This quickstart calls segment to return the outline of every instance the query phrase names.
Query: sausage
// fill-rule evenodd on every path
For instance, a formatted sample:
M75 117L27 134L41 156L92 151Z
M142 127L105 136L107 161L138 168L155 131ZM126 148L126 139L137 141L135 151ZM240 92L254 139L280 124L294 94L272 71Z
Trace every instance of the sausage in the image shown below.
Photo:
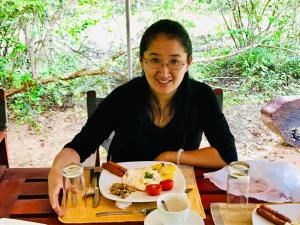
M273 214L271 212L267 211L262 208L258 207L256 211L258 215L262 216L263 217L269 221L277 225L285 225L286 222L277 217Z
M104 163L106 162L102 163L102 167L112 173L116 175L121 177L123 176L125 172L120 170L120 169L116 167L109 163Z
M292 222L291 219L275 210L265 205L260 205L260 208L264 209L264 210L269 212L271 213L282 220L286 222L292 223L290 222Z
M123 172L125 173L127 170L128 169L118 164L111 161L108 161L109 164L117 168Z

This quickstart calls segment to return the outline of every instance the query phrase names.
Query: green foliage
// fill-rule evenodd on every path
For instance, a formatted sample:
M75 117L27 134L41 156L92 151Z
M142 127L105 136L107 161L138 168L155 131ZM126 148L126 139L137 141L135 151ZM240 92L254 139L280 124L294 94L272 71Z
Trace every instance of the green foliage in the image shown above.
M95 26L98 22L98 20L96 19L91 19L89 18L83 21L79 24L77 23L72 26L69 30L68 32L72 37L78 41L80 40L79 34L80 34L86 30L90 26Z
M214 8L218 9L222 15L227 28L228 33L236 47L240 48L255 43L274 42L276 43L282 41L283 38L294 30L290 28L295 26L295 19L300 6L298 0L279 0L275 1L269 0L237 0L233 1L229 0L214 0L212 4Z
M300 93L300 84L298 81L300 77L300 71L299 67L300 63L300 57L296 57L284 52L278 52L278 50L266 48L256 48L230 59L212 63L208 65L200 64L194 69L196 79L202 80L209 83L213 86L220 86L225 89L230 98L226 97L227 103L234 104L244 102L261 102L280 95L296 95Z
M126 80L121 76L115 76L115 74L127 75L127 63L125 29L125 5L124 1L100 0L79 0L71 3L65 0L1 0L0 5L0 86L7 89L33 86L22 93L9 97L10 108L17 119L21 122L30 122L37 125L36 116L40 113L51 110L63 110L68 107L74 107L75 101L84 104L85 92L90 89L96 90L99 95L105 96L114 88ZM286 50L300 51L299 29L296 18L299 7L299 0L233 0L199 0L195 1L177 0L151 1L131 0L132 24L140 26L140 31L132 32L138 35L132 37L133 51L133 66L134 74L138 75L141 70L138 58L138 48L140 37L145 27L162 18L168 18L177 20L185 26L191 35L194 49L194 59L215 57L230 54L247 46L259 43L270 47L253 48L235 56L209 63L195 63L189 72L197 79L205 81L214 87L220 86L225 89L227 104L235 104L243 102L260 102L277 95L299 94L300 64L299 55ZM41 80L58 78L88 68L86 69L102 69L109 73L105 76L91 76L51 83L43 86ZM226 23L216 29L217 33L209 34L198 34L196 30L201 30L204 25L200 17L204 15L220 19L223 13ZM97 46L90 38L92 33L99 40L106 43L102 46ZM124 24L124 29L118 29L119 23ZM112 40L106 37L112 34ZM119 41L118 35L123 36Z

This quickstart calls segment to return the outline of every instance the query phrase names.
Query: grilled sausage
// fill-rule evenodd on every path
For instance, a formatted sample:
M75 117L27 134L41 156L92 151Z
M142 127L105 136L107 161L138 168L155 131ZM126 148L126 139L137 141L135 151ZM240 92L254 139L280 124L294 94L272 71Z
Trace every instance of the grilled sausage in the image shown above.
M268 211L264 210L264 209L259 207L256 211L258 215L262 216L262 217L271 222L277 225L285 225L286 222L277 217L273 214Z
M128 169L118 164L111 161L108 161L109 164L117 168L123 172L125 173L127 170Z
M275 210L265 205L260 205L260 208L264 209L264 210L269 212L271 213L282 220L286 222L292 223L290 222L292 222L291 219Z
M102 163L102 167L112 173L116 175L121 177L123 176L125 172L120 170L120 169L116 167L109 163Z

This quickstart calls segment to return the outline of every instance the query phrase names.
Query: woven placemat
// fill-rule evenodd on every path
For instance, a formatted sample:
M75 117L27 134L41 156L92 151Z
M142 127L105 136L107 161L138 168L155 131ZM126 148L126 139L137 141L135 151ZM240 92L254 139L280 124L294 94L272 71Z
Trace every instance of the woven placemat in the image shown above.
M101 195L100 198L100 203L97 208L92 208L92 198L87 198L87 208L75 208L69 207L69 211L67 211L64 217L58 217L59 221L66 223L98 223L117 222L144 221L146 217L142 214L138 213L134 214L122 215L96 216L96 212L111 211L124 211L115 206L115 201L110 200ZM189 166L179 166L186 178L187 188L192 188L193 190L188 193L188 197L191 203L191 209L196 212L202 217L205 218L205 213L203 209L199 192L196 184L194 171L193 167ZM130 206L125 209L127 210L139 210L147 207L151 208L156 207L156 202L147 202L143 203L134 203ZM71 205L70 199L67 204Z

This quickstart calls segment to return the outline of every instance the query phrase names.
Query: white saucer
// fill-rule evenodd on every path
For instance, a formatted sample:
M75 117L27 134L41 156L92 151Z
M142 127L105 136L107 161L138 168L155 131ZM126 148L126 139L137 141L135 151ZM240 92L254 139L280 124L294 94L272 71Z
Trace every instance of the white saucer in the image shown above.
M145 217L144 225L162 225L162 222L160 218L158 210L157 209L148 214L146 218ZM188 217L184 225L204 225L204 221L203 220L201 216L200 218L200 215L191 210L190 209Z

